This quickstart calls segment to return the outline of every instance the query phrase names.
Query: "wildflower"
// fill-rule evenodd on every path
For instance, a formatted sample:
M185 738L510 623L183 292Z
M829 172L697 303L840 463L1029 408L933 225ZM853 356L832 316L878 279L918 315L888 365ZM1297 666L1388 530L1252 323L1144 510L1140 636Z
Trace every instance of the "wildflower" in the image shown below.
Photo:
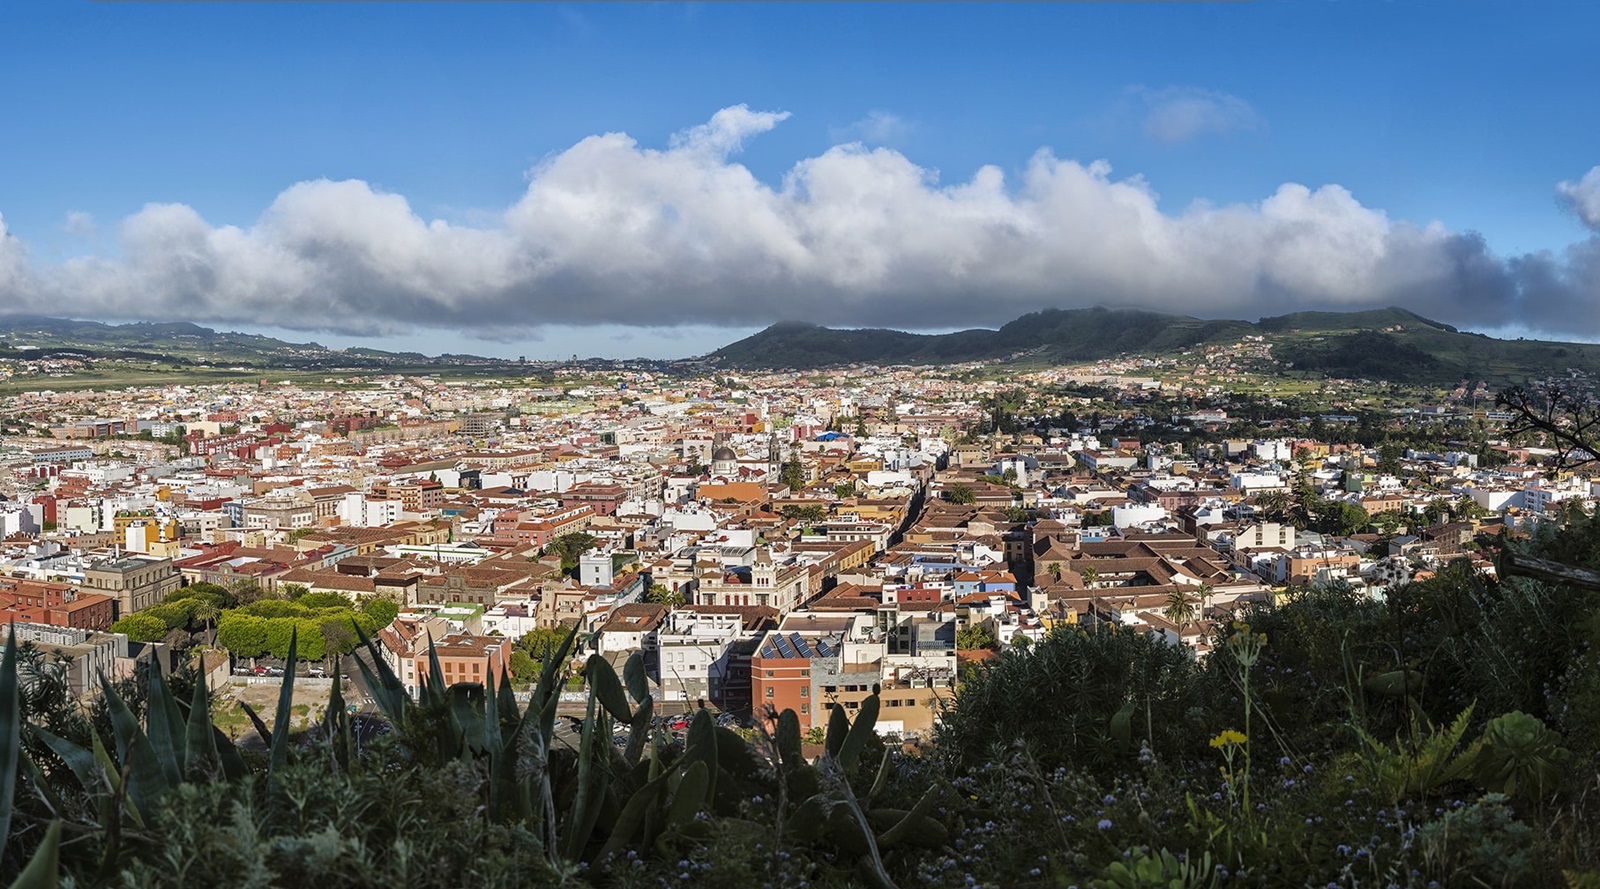
M1101 819L1098 823L1097 827L1101 830L1107 830L1113 828L1113 822L1108 819Z
M1209 741L1210 746L1219 749L1229 745L1242 745L1246 743L1248 739L1243 733L1228 728Z

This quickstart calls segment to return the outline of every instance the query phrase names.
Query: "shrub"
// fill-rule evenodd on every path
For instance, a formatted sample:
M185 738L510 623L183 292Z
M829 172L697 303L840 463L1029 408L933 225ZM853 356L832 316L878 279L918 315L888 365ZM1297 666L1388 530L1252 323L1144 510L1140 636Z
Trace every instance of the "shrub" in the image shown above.
M139 612L120 619L111 625L111 632L127 635L130 640L145 643L162 641L168 631L168 624L162 618L146 612Z

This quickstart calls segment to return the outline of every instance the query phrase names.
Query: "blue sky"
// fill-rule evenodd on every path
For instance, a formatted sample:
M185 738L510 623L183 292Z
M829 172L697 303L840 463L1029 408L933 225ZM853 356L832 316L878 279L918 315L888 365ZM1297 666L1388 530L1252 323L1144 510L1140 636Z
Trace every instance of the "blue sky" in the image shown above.
M1103 302L1252 318L1300 307L1338 308L1397 302L1474 329L1525 329L1567 339L1600 337L1600 173L1593 84L1600 81L1600 13L1592 3L1390 2L788 4L782 3L105 3L11 0L0 16L0 212L10 252L0 252L0 294L12 309L108 318L172 317L331 342L514 355L695 354L783 317L928 329L999 324L1035 307Z

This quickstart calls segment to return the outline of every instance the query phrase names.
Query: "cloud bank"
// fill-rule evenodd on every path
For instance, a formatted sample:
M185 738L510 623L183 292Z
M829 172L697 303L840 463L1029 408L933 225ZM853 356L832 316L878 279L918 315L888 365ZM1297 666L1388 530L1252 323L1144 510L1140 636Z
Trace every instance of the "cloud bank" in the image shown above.
M995 165L951 185L896 150L848 144L796 162L775 186L764 183L733 159L742 146L788 117L736 106L676 135L664 149L644 147L621 132L589 137L534 167L523 195L484 224L470 226L422 218L404 198L358 180L302 182L289 187L248 227L214 224L182 204L151 204L119 224L117 254L35 265L0 221L0 304L16 311L84 317L174 319L356 334L392 334L423 328L493 329L500 338L547 324L758 325L782 319L909 328L995 325L1040 307L1104 304L1243 318L1310 308L1347 309L1398 304L1447 322L1482 327L1513 325L1566 336L1600 336L1600 236L1559 253L1497 258L1477 235L1391 219L1336 185L1284 184L1256 204L1164 209L1152 187L1138 176L1118 178L1106 162L1080 163L1040 150L1012 180ZM1593 226L1600 173L1557 187L1568 208Z

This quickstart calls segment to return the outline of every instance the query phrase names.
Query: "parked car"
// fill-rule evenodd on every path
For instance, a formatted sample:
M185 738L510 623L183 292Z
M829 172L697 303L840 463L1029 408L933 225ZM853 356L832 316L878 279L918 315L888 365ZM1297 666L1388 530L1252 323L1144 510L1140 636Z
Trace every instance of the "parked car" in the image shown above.
M270 666L265 668L266 675L273 676L280 676L284 675L284 670L282 667L274 666Z
M310 677L325 678L327 674L323 668L318 666L309 666L307 672Z

